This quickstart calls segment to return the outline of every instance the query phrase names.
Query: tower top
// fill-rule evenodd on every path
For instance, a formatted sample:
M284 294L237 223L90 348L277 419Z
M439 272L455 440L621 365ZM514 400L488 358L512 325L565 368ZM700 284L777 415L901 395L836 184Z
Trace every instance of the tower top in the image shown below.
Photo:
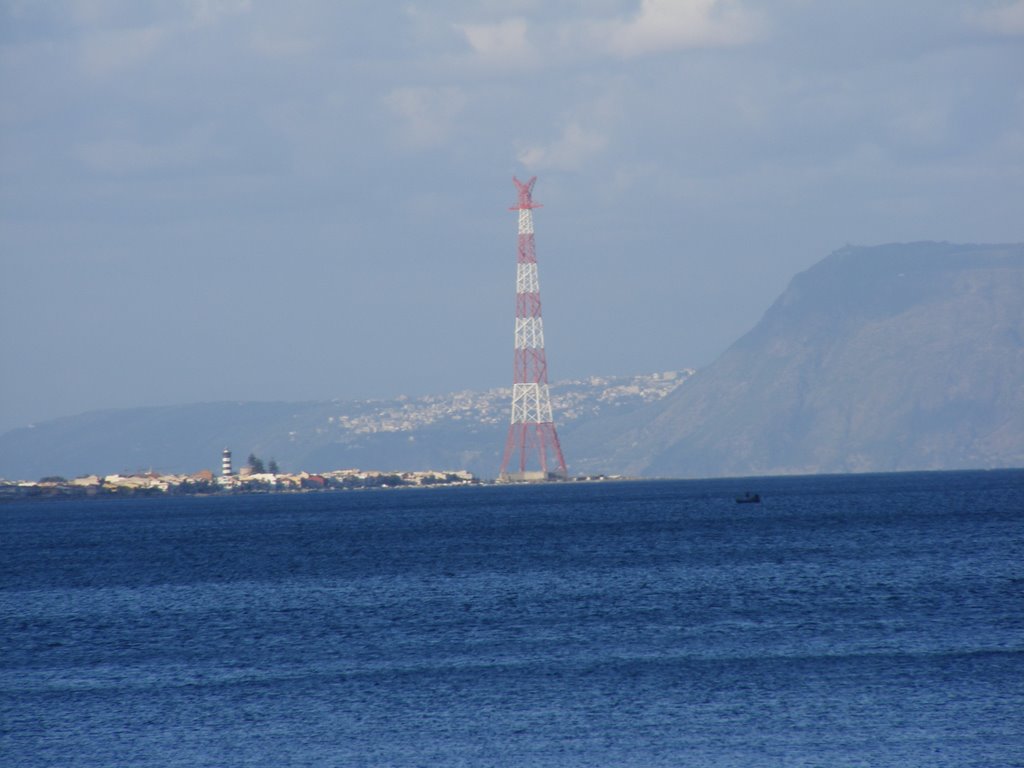
M526 183L520 181L513 175L513 181L517 189L518 195L518 204L510 208L510 210L520 210L537 208L543 206L541 204L532 202L532 191L537 178L536 176L532 177Z

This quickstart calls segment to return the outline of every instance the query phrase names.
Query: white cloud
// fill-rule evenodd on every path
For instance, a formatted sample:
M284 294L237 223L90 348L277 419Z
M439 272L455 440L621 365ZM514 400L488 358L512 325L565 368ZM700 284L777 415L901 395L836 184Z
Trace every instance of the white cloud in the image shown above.
M86 143L78 146L75 152L79 160L92 171L117 175L143 173L192 165L210 157L210 132L204 128L196 128L177 141L166 143L148 142L131 138L112 138Z
M580 168L591 158L601 153L608 146L608 137L600 132L586 130L578 122L572 121L565 126L560 137L547 145L537 144L525 147L518 152L518 161L531 170L554 169L563 170L575 170Z
M135 65L149 57L157 51L166 36L165 31L157 27L149 27L106 31L90 35L83 40L81 51L83 68L89 74L95 76L103 76Z
M581 4L587 14L570 19L527 22L523 17L508 18L500 22L456 25L475 55L476 61L508 67L530 67L597 54L630 57L690 48L743 45L763 33L764 27L762 17L744 8L739 0L642 0L639 8L632 16L618 18L601 14L609 8L608 4Z
M212 25L226 17L249 12L251 8L251 0L187 0L187 5L191 12L193 22L201 26Z
M91 25L102 23L117 15L122 9L123 3L119 0L70 0L66 7L66 12L71 19L80 24Z
M402 130L405 141L413 147L425 148L442 144L450 135L455 126L457 118L466 104L465 94L459 88L449 87L437 88L415 87L393 89L385 98L385 103L402 121Z
M979 12L973 15L972 20L978 26L991 32L998 34L1015 36L1024 34L1024 0L1015 0L1009 4Z
M254 52L269 58L287 58L309 54L320 46L317 40L300 36L290 36L262 32L252 35L251 42Z
M536 61L537 51L527 38L528 26L526 20L519 18L513 18L491 24L465 24L457 26L477 56L487 62L507 66L530 66Z
M594 25L591 32L606 49L618 55L627 57L685 48L739 45L750 41L760 33L761 25L757 17L732 0L643 0L639 13L634 19L609 22L601 22Z

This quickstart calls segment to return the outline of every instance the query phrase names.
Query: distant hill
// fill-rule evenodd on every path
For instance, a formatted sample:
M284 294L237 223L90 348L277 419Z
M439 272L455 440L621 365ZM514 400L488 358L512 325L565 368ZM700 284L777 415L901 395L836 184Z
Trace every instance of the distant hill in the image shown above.
M273 457L283 470L324 471L343 468L394 470L467 469L484 478L497 475L508 426L511 391L501 388L482 392L469 391L414 398L403 397L392 400L308 402L226 402L97 411L14 430L0 436L0 478L33 480L52 474L71 478L82 474L144 471L185 472L219 468L221 451L226 447L233 449L236 467L252 452L267 462ZM581 425L635 409L663 398L686 380L691 370L627 377L594 377L580 381L559 382L552 389L553 406L563 444L572 443L572 433Z
M915 243L841 249L795 278L758 324L705 370L557 383L552 389L556 422L571 472L678 477L1010 467L1024 467L1024 245L964 245ZM251 452L288 470L320 471L354 467L386 470L467 469L485 478L497 474L508 421L508 389L384 401L288 403L221 403L94 412L0 434L0 477L21 479L152 469L171 472L217 469L221 449L231 447L239 464Z
M603 455L587 469L675 477L916 470L1024 466L1024 245L955 245L943 243L915 243L841 249L796 277L755 327L675 393L616 425L591 423L576 438L603 441Z

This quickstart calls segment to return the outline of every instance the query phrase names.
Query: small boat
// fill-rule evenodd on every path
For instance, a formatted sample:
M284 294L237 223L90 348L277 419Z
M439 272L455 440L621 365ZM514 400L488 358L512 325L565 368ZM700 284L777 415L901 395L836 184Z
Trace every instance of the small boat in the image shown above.
M744 495L735 498L736 503L761 503L761 496L757 493L746 492Z

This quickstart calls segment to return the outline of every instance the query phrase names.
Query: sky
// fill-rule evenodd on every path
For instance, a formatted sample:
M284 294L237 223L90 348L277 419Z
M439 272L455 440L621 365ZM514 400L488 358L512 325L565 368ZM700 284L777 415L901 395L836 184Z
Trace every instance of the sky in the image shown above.
M549 371L552 380L705 367L756 322L794 275L841 247L903 241L1024 242L1024 0L500 0L265 0L0 0L0 431L96 409L228 400L314 400L394 397L506 386L511 382L517 220L512 176L537 178L534 212Z

